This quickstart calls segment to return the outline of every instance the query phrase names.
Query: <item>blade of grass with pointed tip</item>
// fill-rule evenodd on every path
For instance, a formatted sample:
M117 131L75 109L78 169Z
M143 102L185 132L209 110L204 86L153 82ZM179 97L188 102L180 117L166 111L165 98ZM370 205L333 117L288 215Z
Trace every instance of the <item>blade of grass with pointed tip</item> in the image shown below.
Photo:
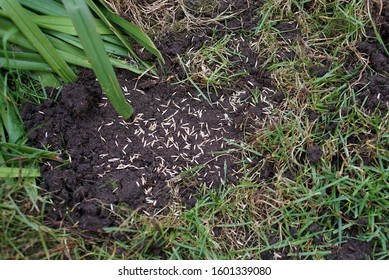
M75 42L71 42L72 38L68 38L68 41L64 36L60 36L62 40L52 36L47 36L57 50L60 55L68 62L75 65L87 68L92 69L92 64L91 66L90 61L82 50L83 47L81 43L78 38L74 38ZM117 58L110 57L109 59L112 65L115 67L129 70L137 74L142 74L148 69L142 68L137 68L138 65L133 66L124 60ZM105 50L108 52L114 52L115 50L110 51L108 46L104 44ZM123 52L123 48L122 50L116 50L119 52Z
M180 56L179 55L177 56L182 67L186 75L187 79L195 88L199 93L207 102L210 106L211 107L213 106L210 97L205 95L198 85L195 83L189 75L185 67L185 65L182 60Z
M122 45L125 46L130 54L130 56L138 62L149 71L154 75L157 75L155 69L151 69L152 67L147 63L140 59L136 53L133 50L131 46L127 41L127 38L122 34L121 30L122 30L127 33L128 33L123 26L118 25L116 26L111 23L111 21L104 15L110 13L110 11L102 1L100 1L106 11L104 12L93 2L89 0L87 0L89 6L97 15L109 28L116 36L121 42ZM144 36L148 38L148 35L144 33ZM121 31L116 27L120 27ZM159 52L155 47L155 51ZM161 55L162 60L163 62L163 59ZM128 22L124 20L124 22Z
M99 1L104 8L104 12L97 7L92 0L87 0L89 5L90 5L94 12L112 29L112 25L111 22L115 23L118 26L139 44L150 52L163 62L164 62L164 59L148 35L140 28L117 15L111 11L103 1ZM117 33L114 31L115 35ZM117 36L121 39L123 38Z
M54 152L40 149L18 144L8 143L2 143L1 146L11 151L14 155L18 155L22 156L26 158L46 158L52 160L59 161L63 161L61 158L61 153L59 152Z
M50 42L40 29L30 18L31 13L21 6L18 1L4 0L0 0L0 4L3 9L7 14L13 22L32 44L36 49L59 76L67 82L74 82L77 78L74 72L57 52Z
M90 61L93 70L103 90L116 110L123 118L127 119L132 115L133 110L130 104L128 103L123 94L115 73L108 56L104 48L102 40L100 36L96 31L96 25L93 17L87 5L81 0L62 0L75 26L85 52Z
M147 34L141 29L135 25L129 22L113 13L109 13L107 16L108 20L109 20L122 27L125 32L133 39L147 50L154 55L164 63L164 59L161 54Z
M127 40L121 32L106 18L104 14L92 1L88 1L88 5L107 26L116 36L123 46L125 46L129 53L131 57L138 61L145 66L144 64L145 64L137 55L133 50L131 45L127 42Z

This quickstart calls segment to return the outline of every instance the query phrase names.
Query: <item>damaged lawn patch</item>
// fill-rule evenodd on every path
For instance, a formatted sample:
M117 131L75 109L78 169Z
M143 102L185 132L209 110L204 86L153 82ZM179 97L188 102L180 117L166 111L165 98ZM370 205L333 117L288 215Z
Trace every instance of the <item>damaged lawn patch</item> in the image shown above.
M42 222L53 230L42 233L48 242L35 245L46 253L32 255L57 258L174 259L388 259L388 202L389 126L387 85L389 81L386 65L389 59L382 45L389 43L387 30L388 8L386 3L355 1L221 1L143 1L108 1L110 6L150 33L165 61L158 70L159 78L141 76L122 70L115 72L124 95L134 109L133 117L128 119L118 116L90 70L81 71L77 82L58 89L46 89L48 98L38 103L24 102L21 112L30 145L37 149L62 150L64 163L41 159L39 184L42 206ZM145 61L153 62L153 57L141 47L135 47L134 52ZM24 257L28 253L15 250L13 254ZM371 18L377 19L373 28ZM64 234L59 239L57 230Z

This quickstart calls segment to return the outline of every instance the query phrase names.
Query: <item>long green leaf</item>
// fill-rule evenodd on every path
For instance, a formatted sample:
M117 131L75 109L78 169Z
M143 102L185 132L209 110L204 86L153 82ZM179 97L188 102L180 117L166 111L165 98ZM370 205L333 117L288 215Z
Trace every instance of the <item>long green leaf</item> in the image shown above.
M40 14L49 15L53 15L62 16L66 15L67 11L66 10L62 4L55 1L39 0L18 0L22 5L29 8L29 9L34 10Z
M105 15L93 1L87 0L88 5L93 12L104 22L107 26L116 36L127 49L134 58L137 58L137 56L130 45L127 41L126 39L120 31L105 17Z
M52 70L50 66L49 65L45 63L33 62L24 60L14 59L5 58L0 56L0 67L8 69L20 70L31 71L50 71Z
M66 42L57 39L53 37L49 36L49 39L56 48L59 54L68 62L75 65L91 69L93 69L92 64L91 66L90 60L85 54L83 50L73 46L72 44L67 44ZM110 57L109 59L112 65L115 67L129 70L137 74L145 73L146 69L139 69L136 67L131 65L127 62L123 60L115 58Z
M103 6L104 6L106 11L104 13L93 1L89 0L86 0L89 2L87 2L90 7L96 14L113 32L116 36L127 49L129 52L132 58L133 58L141 64L148 69L150 68L150 65L149 65L139 58L135 52L133 50L131 46L127 41L127 39L117 27L116 29L116 25L112 25L111 21L104 15L110 13L109 9L104 5L104 2L100 1ZM156 75L156 70L152 69L150 70L152 74ZM121 27L125 32L125 28ZM144 33L145 36L148 37L147 34ZM160 52L156 49L155 50L156 52ZM163 60L162 55L161 57L163 62ZM124 20L124 22L128 22Z
M2 82L3 87L2 92L0 96L0 105L1 109L0 114L0 119L3 126L8 136L6 140L10 143L17 143L21 140L24 135L24 130L21 124L22 124L21 120L18 114L18 110L16 106L14 101L11 96L7 95L7 91L8 87L6 80Z
M39 177L40 175L40 173L38 169L30 168L22 168L4 167L0 167L0 178L5 178L32 177Z
M123 118L127 119L132 115L133 110L130 104L128 103L123 94L115 73L103 45L102 39L96 32L96 26L95 21L88 7L83 0L62 0L75 26L85 52L90 61L96 76L103 90L106 94L116 110Z
M157 75L152 66L140 60L135 53L131 53L131 47L123 36L118 30L116 35L102 35L104 42L104 46L107 52L118 58L111 57L110 59L113 66L131 71L137 74L141 74L150 71L153 75ZM43 31L61 57L68 63L87 68L92 68L87 57L82 50L82 45L78 37L56 31L48 30L43 30ZM16 45L29 50L35 50L34 46L31 43L20 31L18 31L9 36L8 41ZM8 32L8 31L15 27L10 18L0 17L0 37L4 38ZM12 61L15 69L28 70L28 62L23 68L23 61ZM131 65L127 61L119 59L119 57L128 57L130 51L131 55L138 63ZM34 63L31 70L43 70L42 67L46 67L48 65L41 65ZM56 84L55 79L51 77L49 78L50 87ZM102 20L98 20L102 26L103 25ZM77 31L68 31L68 33L73 33ZM40 3L48 0L39 0ZM51 6L51 1L46 4ZM37 17L32 14L32 18ZM106 31L109 28L104 27ZM53 76L49 72L48 75ZM122 43L125 42L125 47ZM116 29L111 25L112 28ZM63 32L66 28L65 26Z
M60 56L68 63L87 68L92 69L91 65L83 50L82 51L83 46L78 38L71 35L61 33L53 31L47 31L47 37L56 49ZM38 53L25 52L19 52L14 56L9 54L0 55L0 66L8 66L7 68L36 71L53 71L50 67ZM24 36L20 31L19 31L8 37L8 41L23 48L30 50L34 50L33 45ZM135 73L140 74L144 73L147 69L139 69L123 60L114 58L110 58L112 65L119 68L126 69ZM104 44L106 51L117 56L127 57L127 54L124 48L119 46L115 47L114 43L108 42ZM8 28L12 28L12 22L0 17L0 38L6 36ZM6 64L7 61L5 59L6 55L11 56L10 64ZM118 42L118 40L111 39L109 41ZM22 57L23 53L27 53L26 57ZM54 81L51 77L51 81L54 82Z
M61 32L66 34L77 35L77 32L70 18L65 16L52 16L32 15L31 20L39 26L44 28L50 30ZM97 27L96 32L100 34L113 34L100 19L96 23Z
M145 32L135 25L118 16L117 15L112 13L108 13L107 17L109 20L122 27L125 32L131 37L139 44L154 55L164 63L164 59L161 54L147 34Z
M48 72L53 70L43 59L40 55L35 53L19 52L13 52L0 50L0 67L3 67L9 69L25 70L32 71L46 71Z
M51 68L39 54L26 51L14 53L15 52L9 52L5 54L0 49L0 67L22 70L39 71L48 71L52 72ZM81 48L75 47L74 44L78 45L79 44L75 42L69 43L51 36L47 36L50 41L57 50L60 56L68 63L82 67L92 69L92 65ZM137 65L132 66L127 61L111 57L110 60L113 66L119 68L126 69L135 73L140 74L144 73L146 69L140 69L135 66ZM9 42L19 45L21 47L31 50L34 48L29 41L24 38L22 34L19 32L9 38ZM58 85L52 77L50 77L49 83L44 83L45 85L50 86ZM2 30L0 26L0 37L3 35ZM120 50L119 56L124 51ZM79 46L82 48L81 42ZM116 52L112 49L112 53ZM0 23L1 25L1 18Z
M40 149L18 144L8 143L2 143L1 146L9 150L15 155L19 155L28 158L45 158L58 161L62 161L60 152L54 152Z
M53 69L57 74L67 82L74 82L77 78L75 74L69 66L57 52L50 42L35 23L30 19L30 13L21 6L18 1L4 0L0 0L0 4L1 6L10 18L20 30L27 38L46 61Z
M95 7L93 9L100 18L105 22L112 26L111 22L115 23L118 26L139 44L153 54L164 63L164 59L150 38L142 29L135 25L122 18L111 11L107 6L103 0L99 1L104 8L104 12L103 16L107 19L102 18L102 15L97 12ZM88 5L97 7L92 0L88 0Z
M128 57L128 51L121 45L116 44L111 42L112 41L116 42L113 39L109 40L110 36L102 36L103 40L104 46L107 52L116 56L127 57ZM80 49L83 49L82 45L78 37L54 31L47 31L47 35L48 34L56 38Z
M19 30L11 34L9 32L11 29L16 28L15 26L10 20L0 17L0 38L3 38L10 34L7 38L7 43L10 42L19 47L25 48L31 50L35 50L35 49L31 43Z

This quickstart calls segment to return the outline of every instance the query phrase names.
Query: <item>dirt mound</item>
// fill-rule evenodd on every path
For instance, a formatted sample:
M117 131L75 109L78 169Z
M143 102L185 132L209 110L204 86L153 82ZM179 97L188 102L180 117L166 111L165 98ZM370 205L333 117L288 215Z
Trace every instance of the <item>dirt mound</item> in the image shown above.
M225 181L234 182L238 180L236 174L239 168L236 164L238 160L227 150L234 148L228 141L239 141L244 135L243 131L253 130L253 124L259 120L263 114L263 105L245 102L249 97L248 93L243 91L230 95L213 96L213 105L209 105L196 90L167 82L143 81L131 80L128 73L123 73L120 77L121 84L136 113L132 120L126 121L119 117L105 97L101 94L99 86L91 75L85 75L75 84L64 87L57 101L50 99L40 106L29 104L24 107L23 115L31 144L37 147L49 145L51 150L64 150L67 154L69 163L60 167L58 163L51 162L42 166L42 186L56 197L56 205L50 212L54 220L63 220L69 214L73 221L78 221L81 228L95 230L113 223L112 213L117 204L124 203L147 214L151 214L170 205L173 185L178 187L190 175L192 182L210 187L223 185ZM190 208L195 202L194 191L180 189L181 203Z

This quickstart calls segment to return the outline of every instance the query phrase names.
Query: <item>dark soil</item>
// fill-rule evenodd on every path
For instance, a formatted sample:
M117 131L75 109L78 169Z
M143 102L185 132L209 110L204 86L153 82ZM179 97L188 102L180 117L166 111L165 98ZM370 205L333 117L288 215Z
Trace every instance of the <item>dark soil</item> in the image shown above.
M225 184L224 180L235 182L239 179L236 174L238 169L233 153L222 152L232 148L225 139L240 141L244 135L243 130L250 131L262 115L263 104L253 105L243 101L250 97L245 92L216 97L212 107L191 88L162 81L145 80L138 81L128 73L119 74L120 82L135 111L133 119L126 121L120 118L100 91L99 86L92 76L87 73L76 83L63 88L57 102L50 99L39 106L28 104L24 107L23 114L26 127L30 132L28 136L31 144L38 147L49 145L52 150L65 150L69 157L69 164L56 168L58 164L51 162L42 166L43 187L57 197L59 203L51 213L54 220L64 219L64 210L73 209L68 214L84 229L96 229L112 225L114 220L107 211L102 211L99 204L112 205L125 203L132 208L151 214L169 205L171 201L172 184L178 185L186 177L180 173L203 166L187 175L200 185L215 187ZM188 207L194 206L195 196L185 194L181 202ZM223 172L228 167L228 174Z
M363 242L358 240L349 239L348 241L343 244L339 247L335 249L333 253L327 256L326 259L331 260L366 260L370 258L371 258L371 252L373 251L373 247L371 243L367 242Z
M232 1L222 1L216 10L222 11L228 7L229 11L239 13L239 17L226 21L224 25L210 25L206 30L197 30L192 33L167 33L160 37L156 43L166 60L160 79L143 78L138 80L132 73L120 71L117 74L126 96L135 110L132 120L124 120L114 111L91 72L82 71L76 84L66 86L59 92L52 90L50 98L40 105L25 104L22 113L30 144L36 147L63 151L64 162L46 162L41 167L41 188L52 195L53 205L46 208L48 219L55 224L61 222L94 232L117 224L114 213L116 208L124 205L147 215L169 211L172 204L177 202L189 208L196 204L197 189L185 183L188 178L198 186L215 187L239 181L239 154L232 151L235 147L230 141L239 142L247 133L254 132L258 124L268 112L270 103L278 104L285 96L272 87L269 73L256 67L261 64L256 55L250 48L244 32L236 36L235 41L242 56L235 58L234 71L248 71L247 75L238 77L227 87L219 88L217 93L211 95L212 106L190 85L173 83L186 78L176 55L184 56L190 49L195 50L209 43L210 35L222 35L237 29L247 31L256 26L254 10L260 6L259 1L233 1L233 5L223 5ZM358 46L359 50L369 56L372 69L365 72L357 87L361 92L359 99L368 112L378 107L382 112L387 110L389 85L389 57L372 37ZM371 254L372 247L350 240L330 255L331 259L362 259ZM282 31L280 40L290 42L302 35L294 23L280 23L276 28ZM306 159L313 165L320 161L323 152L319 146L307 147ZM389 34L385 31L389 21L389 5L386 5L381 28L384 41L389 44ZM255 103L250 94L254 90L258 90L270 101ZM274 174L274 168L265 166L263 170L258 170L262 179L271 178ZM317 68L311 70L319 76L324 75L327 69ZM196 1L187 1L189 5L196 5Z
M315 164L319 162L323 153L320 147L318 146L311 146L307 148L307 158L310 163Z
M361 92L358 97L358 101L366 110L369 113L373 112L378 109L383 114L388 110L389 104L389 25L389 3L385 0L381 14L378 14L380 7L374 7L372 8L381 37L386 46L387 52L382 45L380 45L373 30L369 30L369 38L357 46L358 50L366 55L369 60L369 68L363 75L358 86L355 88Z

